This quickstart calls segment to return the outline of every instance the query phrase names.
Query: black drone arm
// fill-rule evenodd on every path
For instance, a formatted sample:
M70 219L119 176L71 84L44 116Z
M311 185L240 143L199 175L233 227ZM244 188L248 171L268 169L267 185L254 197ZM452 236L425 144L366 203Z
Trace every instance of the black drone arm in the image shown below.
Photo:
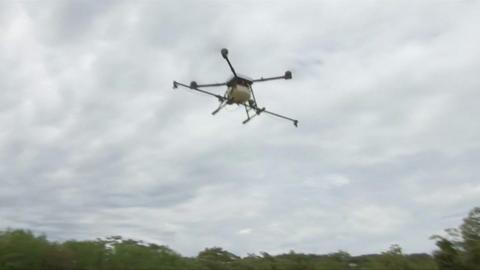
M225 48L224 47L221 51L222 56L227 62L234 76L234 77L238 77L228 57L228 50Z
M173 88L175 89L179 87L177 86L181 86L187 88L215 97L221 102L225 100L225 97L212 93L208 91L203 90L198 88L198 85L194 82L192 82L190 86L176 81L173 81Z
M202 85L197 84L196 87L212 87L225 86L227 85L226 81L225 83L221 83L207 84L200 84Z
M298 120L282 115L269 111L264 108L258 108L256 105L252 106L248 104L244 104L249 108L255 110L257 114L264 113L270 114L270 115L281 118L287 120L292 121L295 127L298 127Z
M282 76L270 77L264 78L262 77L259 79L252 80L252 82L260 82L274 80L283 79L287 80L292 78L292 74L291 71L286 71L284 75Z
M275 113L265 110L262 112L264 112L271 115L281 118L291 121L292 121L295 127L298 127L298 120L290 118L291 117L288 117Z

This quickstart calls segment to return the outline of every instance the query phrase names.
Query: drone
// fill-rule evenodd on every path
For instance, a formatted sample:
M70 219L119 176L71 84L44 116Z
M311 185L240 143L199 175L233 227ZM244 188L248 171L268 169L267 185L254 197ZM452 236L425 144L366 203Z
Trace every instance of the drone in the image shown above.
M251 79L245 76L238 75L232 65L228 57L228 51L225 47L221 50L221 54L228 64L234 76L224 83L199 84L193 80L189 85L174 81L173 82L173 90L180 86L212 96L218 99L219 103L218 108L213 111L212 115L216 114L223 108L228 105L236 104L244 107L248 118L241 123L245 124L247 123L252 119L262 113L264 113L287 120L292 121L295 127L298 127L298 120L266 110L265 107L260 108L257 103L252 87L253 83L274 80L283 79L287 80L292 79L292 71L286 71L283 76L280 76L255 79ZM227 89L223 96L201 89L207 87L219 87L222 86L227 86Z

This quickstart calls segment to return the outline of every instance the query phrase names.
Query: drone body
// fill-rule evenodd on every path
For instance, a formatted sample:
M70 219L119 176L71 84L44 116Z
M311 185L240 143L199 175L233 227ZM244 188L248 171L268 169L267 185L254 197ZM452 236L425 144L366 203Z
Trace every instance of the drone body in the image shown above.
M216 97L220 103L219 107L211 113L214 115L227 105L235 104L244 106L247 114L247 119L243 123L245 124L254 117L264 112L268 114L288 120L293 122L296 128L298 125L298 120L293 119L276 113L271 112L266 110L265 107L261 108L258 107L252 87L252 83L271 80L284 79L292 79L292 73L287 70L283 76L255 79L255 80L246 78L246 77L237 75L228 58L228 50L224 48L221 51L222 56L227 62L233 74L231 79L224 83L204 84L200 85L193 81L188 85L174 81L172 86L175 90L179 85L196 91ZM223 96L219 95L200 89L204 87L216 87L218 86L227 86L227 90ZM256 113L253 115L249 114L252 110Z
M226 83L228 87L226 92L225 95L227 98L227 103L229 102L232 104L242 104L247 101L251 99L252 93L252 87L251 89L252 82L244 78L240 77L234 77Z

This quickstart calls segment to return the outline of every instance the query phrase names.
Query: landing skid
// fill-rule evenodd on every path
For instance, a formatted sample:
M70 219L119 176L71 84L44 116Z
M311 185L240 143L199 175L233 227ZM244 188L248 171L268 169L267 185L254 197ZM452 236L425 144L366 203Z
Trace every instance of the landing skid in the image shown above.
M286 120L292 121L295 127L298 127L298 120L288 117L269 111L267 111L265 107L259 108L254 100L249 100L249 101L238 105L243 105L248 118L241 122L241 123L246 124L251 120L262 113L266 113ZM222 99L220 103L219 107L212 112L212 115L216 115L219 111L225 107L225 106L230 105L229 100L226 99ZM254 114L251 113L253 110Z
M222 101L217 109L212 112L212 115L215 115L216 114L223 108L227 105L227 102L226 101Z
M265 111L265 108L260 108L256 107L256 102L254 101L249 101L250 106L247 106L245 103L244 105L247 116L247 119L242 122L244 124L248 123L249 121L258 115L262 112ZM256 112L251 117L250 112L251 111L253 110Z

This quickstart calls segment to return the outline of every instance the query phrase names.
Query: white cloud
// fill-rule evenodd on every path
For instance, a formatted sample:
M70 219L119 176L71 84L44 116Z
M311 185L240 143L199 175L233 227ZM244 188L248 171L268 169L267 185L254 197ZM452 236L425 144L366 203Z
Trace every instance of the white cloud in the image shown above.
M238 234L242 235L246 235L251 234L253 230L250 228L244 228L246 229L242 229L237 232Z
M463 183L459 185L453 182L451 186L444 186L437 188L434 192L426 194L420 195L415 199L420 203L429 205L442 206L456 205L463 202L474 200L475 198L479 198L480 194L480 185L471 183Z

